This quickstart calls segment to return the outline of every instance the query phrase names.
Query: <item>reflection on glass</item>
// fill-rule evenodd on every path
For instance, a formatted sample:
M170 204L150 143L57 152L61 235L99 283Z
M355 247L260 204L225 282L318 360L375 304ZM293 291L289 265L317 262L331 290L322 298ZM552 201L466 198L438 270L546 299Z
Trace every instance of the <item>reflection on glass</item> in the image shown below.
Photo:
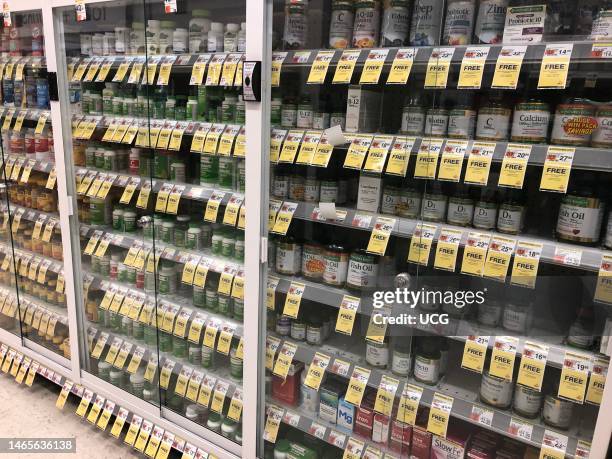
M56 179L54 164L53 136L49 116L49 88L44 57L44 41L40 11L11 13L10 25L3 23L0 39L3 118L1 129L3 162L5 175L6 194L2 204L3 216L2 243L3 260L1 266L5 300L2 312L15 319L16 325L22 336L68 358L70 353L63 271L63 257L57 200Z
M73 129L72 155L76 184L85 296L84 312L88 333L88 367L91 372L119 387L236 442L241 443L242 350L244 227L244 132L245 110L240 94L242 61L245 41L244 2L233 2L210 11L206 2L191 2L175 14L164 14L162 3L148 5L146 17L142 3L100 3L102 19L75 24L73 15L63 14ZM195 430L200 426L185 423Z
M606 95L610 79L586 76L577 69L592 58L593 44L575 41L567 84L554 91L541 90L542 57L553 54L546 42L596 39L601 35L607 2L547 2L546 8L536 2L400 1L274 1L271 106L268 279L267 283L266 400L268 406L265 454L285 455L305 450L342 458L343 450L367 457L438 457L453 449L467 453L486 438L493 441L486 454L538 454L533 443L483 424L483 410L510 426L514 415L528 418L535 436L552 429L568 436L568 451L591 439L599 404L587 395L569 400L567 383L561 373L572 361L595 362L592 375L607 367L606 346L610 317L603 294L611 229L607 229L610 169L607 159L594 164L586 157L604 153ZM525 42L528 56L516 72L517 88L495 79L497 59L529 33L539 34L538 43ZM454 397L447 432L432 436L430 406L435 394L438 406ZM573 161L565 190L547 176L560 154L568 153ZM526 383L530 355L546 353L541 384ZM519 6L529 6L542 27L528 30L521 23ZM472 86L465 76L480 52L482 77ZM609 63L600 61L590 69L599 75L609 73ZM585 130L572 129L580 118ZM272 419L281 418L277 435Z

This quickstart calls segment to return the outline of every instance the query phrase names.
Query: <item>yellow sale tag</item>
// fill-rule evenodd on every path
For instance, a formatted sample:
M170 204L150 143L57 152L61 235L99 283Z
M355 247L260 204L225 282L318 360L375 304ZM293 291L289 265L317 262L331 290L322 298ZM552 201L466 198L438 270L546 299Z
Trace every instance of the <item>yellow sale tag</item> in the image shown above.
M294 357L297 350L297 345L291 342L285 341L282 346L280 350L275 364L274 365L273 374L283 379L286 379L288 373L292 363Z
M137 451L144 452L145 447L150 436L152 425L149 421L144 421L140 430L137 437L134 447Z
M497 59L491 88L496 89L516 89L521 69L522 63L528 46L504 46L501 51Z
M211 54L203 54L199 55L196 61L193 66L189 84L191 85L200 86L202 83L208 61L210 60Z
M88 415L87 417L87 421L93 424L95 424L99 416L101 409L102 405L104 402L104 398L97 396L95 401L92 405Z
M482 276L484 271L484 265L490 240L490 235L482 233L470 232L468 235L464 250L461 271L463 273L478 276Z
M89 407L93 393L90 391L86 389L80 403L77 408L75 413L80 417L84 417L88 407Z
M156 145L155 146L156 149L161 149L165 150L168 149L168 145L170 140L170 137L172 132L172 128L164 128L160 129L159 134Z
M397 50L387 80L386 84L406 84L411 70L416 52L416 48L402 48Z
M228 383L222 381L218 381L216 385L213 393L212 402L210 408L211 410L220 414L222 413L228 388Z
M360 298L344 295L340 306L335 327L335 331L347 335L352 335L356 315L359 308Z
M23 122L27 114L27 111L20 111L20 112L16 119L13 129L14 132L20 132L23 124Z
M129 428L124 440L125 443L131 446L133 445L137 435L139 431L142 420L139 416L133 415L132 417L132 421Z
M31 364L31 359L25 357L24 362L21 366L17 375L15 379L18 384L22 384L26 375L26 373L29 369Z
M461 367L467 369L474 371L478 373L482 373L486 356L487 349L490 337L488 336L474 336L472 335L467 337L462 358Z
M397 413L397 420L410 425L415 425L416 421L416 417L421 397L422 397L423 389L417 386L409 384L405 384L401 395Z
M173 184L164 183L158 192L155 207L155 212L162 212L162 213L166 211L167 204L169 195L173 188Z
M220 204L224 197L226 193L219 191L213 191L212 195L207 202L206 208L204 216L204 221L216 222L218 212Z
M131 125L131 124L128 120L128 122L119 124L114 132L112 137L112 141L118 143L122 142L123 139L128 129Z
M131 177L129 181L124 190L120 199L120 203L125 204L129 204L132 198L135 191L140 183L140 178L136 177Z
M49 116L49 112L45 112L40 115L35 128L35 134L41 134L43 131L46 123Z
M95 79L96 82L104 82L106 79L114 61L114 58L108 58L106 59L105 59L100 68L100 70L97 75Z
M178 151L180 150L182 139L184 133L184 129L180 128L175 128L172 132L170 138L169 145L168 143L168 148L169 150Z
M152 434L145 449L145 455L151 458L155 458L160 444L163 433L163 429L158 427L154 427Z
M208 66L208 71L206 77L205 86L218 86L219 82L221 76L223 63L225 60L227 55L223 54L214 54Z
M313 131L306 131L302 139L302 142L300 146L299 152L296 159L296 164L302 164L306 165L311 162L315 152L318 144L321 138L322 134L321 132Z
M515 144L507 144L507 146L502 163L498 182L498 186L502 186L522 189L529 159L531 152L531 145Z
M436 251L434 261L434 267L438 269L448 270L454 272L456 267L456 261L463 232L459 230L455 230L444 228L441 232L437 242Z
M573 43L563 43L561 44L547 44L542 61L540 71L538 83L538 89L564 89L567 83L567 79L573 47Z
M593 366L589 380L586 396L586 402L597 405L601 405L608 369L609 362L605 358L595 357L593 360Z
M400 382L400 381L387 375L383 375L377 392L375 403L374 410L386 416L391 416L392 409L395 399L395 395Z
M516 244L516 240L498 236L494 236L491 241L487 254L484 267L484 277L490 278L501 282L505 281L512 256Z
M355 367L351 376L345 397L346 401L356 406L360 406L371 372L369 369L356 366Z
M45 187L47 189L54 189L56 182L57 177L57 173L55 167L53 167L48 176L48 178Z
M80 82L85 74L86 71L88 66L92 59L88 58L82 61L78 66L73 76L71 81L74 82ZM13 69L12 65L15 65L13 64L8 64L7 67L7 74L9 70L9 65L11 66L10 70L11 74Z
M208 408L212 394L212 391L215 385L216 380L210 376L206 375L201 385L197 401L197 403Z
M290 130L287 134L280 153L278 160L278 162L293 163L304 134L304 131L298 130Z
M271 134L270 143L270 161L273 163L277 163L279 159L281 146L286 135L287 131L277 129L273 129Z
M268 412L263 436L265 440L271 443L275 443L279 428L283 415L283 410L280 408L274 406L270 406Z
M346 155L343 167L346 168L361 170L364 160L372 142L373 138L372 136L355 136L350 145Z
M386 168L386 173L403 177L405 177L410 155L416 139L415 137L403 137L397 136L391 148L390 156Z
M205 330L204 335L203 341L203 345L212 349L216 348L215 347L215 343L218 331L219 322L215 321L210 321Z
M296 319L298 316L301 300L305 290L305 284L297 282L292 282L289 287L286 298L283 310L283 315Z
M198 402L197 401L200 385L204 374L194 371L192 376L188 383L186 393L186 398L194 402Z
M286 57L288 53L286 52L274 52L272 56L271 82L271 87L278 87L280 84L280 76L282 64Z
M176 382L175 389L175 394L181 397L185 397L186 392L188 383L192 373L193 373L193 369L187 366L183 366L180 371Z
M165 86L168 85L169 80L171 72L173 62L165 62L160 65L160 68L157 80L157 85Z
M276 221L275 219L274 225L271 231L275 233L285 235L287 232L291 223L294 214L299 204L288 202L283 202L276 216Z
M189 330L188 337L188 341L195 343L199 343L199 341L202 329L204 323L204 319L196 316L196 317L192 322Z
M307 84L323 84L325 80L327 73L329 65L334 56L335 52L334 50L320 50L317 54L310 69L309 75L307 80Z
M415 178L428 179L435 179L439 155L442 148L443 140L441 139L427 138L423 138L418 151L416 161L414 176Z
M7 131L10 127L12 120L13 117L15 113L15 109L9 109L5 115L3 123L1 130L3 131ZM8 177L8 172L7 175Z
M349 437L343 454L342 459L361 459L362 455L365 445L363 442L352 437ZM366 455L370 456L371 449L369 446Z
M524 346L523 352L519 368L517 383L535 390L541 391L548 352L548 347L543 345L527 341Z
M31 387L32 385L38 369L39 365L36 361L30 367L25 382L26 386Z
M590 368L590 360L589 356L566 350L564 358L559 385L558 396L562 398L568 399L576 403L583 404L586 393L587 384Z
M193 281L193 285L197 286L198 287L203 288L205 284L208 271L208 269L207 265L203 262L199 264L198 265L195 271Z
M519 241L516 248L512 273L511 278L511 283L531 288L534 288L537 277L539 262L543 247L541 243L534 243L523 241Z
M377 84L379 80L381 73L389 51L389 49L372 49L369 53L363 68L359 83L360 84Z
M125 408L120 408L110 432L111 435L116 438L119 438L127 417L129 413Z
M376 173L382 173L387 157L393 141L393 136L375 136L372 140L368 151L368 155L364 167L365 171Z
M131 84L137 84L139 83L141 74L144 66L144 62L140 62L136 61L133 65L128 78L128 83ZM122 71L121 66L120 66L117 72L118 74L121 69ZM117 73L113 79L114 82L117 77Z
M150 182L144 182L141 186L136 205L137 208L146 209L147 207L151 190L151 186Z
M408 256L408 261L422 265L427 266L429 259L432 244L437 228L436 226L417 223L411 239Z
M231 344L234 332L234 327L228 325L223 327L222 331L219 334L219 338L217 344L217 351L224 355L229 355L230 349Z
M234 140L239 131L240 127L233 125L228 125L225 129L220 138L217 153L221 156L230 156L232 152L232 148L234 144Z
M540 191L550 191L562 193L566 193L568 185L575 149L572 147L565 147L549 146L543 168L540 186Z
M242 399L242 392L237 388L231 400L227 415L228 418L236 422L240 422L243 404Z
M460 140L453 140L449 139L446 142L442 151L439 167L437 180L459 182L464 158L468 145L468 141Z
M612 255L604 254L601 261L600 268L597 280L594 298L595 300L603 303L612 304Z
M486 61L490 49L487 45L480 47L467 47L462 62L457 87L459 89L480 89Z
M304 383L306 386L318 392L323 377L328 366L330 361L330 357L322 353L316 352L310 365Z
M222 295L229 296L230 294L234 276L233 272L226 267L220 277L217 292Z
M565 459L568 440L568 437L554 431L549 430L545 430L542 441L542 445L540 450L539 459ZM581 457L576 454L575 457Z
M320 140L320 141L316 148L315 152L310 162L310 165L318 167L326 168L328 166L334 147L327 140L324 135Z
M435 392L431 406L428 419L427 430L428 431L434 434L442 437L446 437L447 428L450 415L454 401L454 399L437 392Z
M439 88L444 89L447 85L448 76L450 65L454 52L454 48L434 48L428 62L426 72L424 87L427 88Z
M496 144L489 142L474 142L471 149L468 159L464 181L466 183L470 184L485 185L487 184L491 163L495 149Z
M361 52L361 50L344 50L340 58L336 68L332 82L334 84L349 84L351 81L355 66L357 62Z
M396 223L396 219L385 217L378 217L373 228L366 251L378 255L384 256L391 233Z
M507 381L512 381L513 377L514 365L518 343L518 339L510 336L502 336L500 337L496 337L493 346L493 350L491 356L489 371L490 375L503 379Z

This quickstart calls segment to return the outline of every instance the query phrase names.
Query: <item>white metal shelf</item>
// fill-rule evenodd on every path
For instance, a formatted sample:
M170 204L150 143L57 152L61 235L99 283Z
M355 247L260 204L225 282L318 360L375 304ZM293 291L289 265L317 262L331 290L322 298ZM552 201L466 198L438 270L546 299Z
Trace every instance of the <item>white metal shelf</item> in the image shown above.
M187 367L214 376L217 381L223 381L228 383L229 387L226 397L231 398L231 396L236 389L242 390L242 381L238 381L231 376L227 367L219 367L212 370L202 367L195 366L186 359L174 356L172 353L160 351L157 346L148 345L143 341L139 341L131 337L105 329L101 329L97 324L88 321L89 325L88 330L96 330L96 338L101 333L107 333L109 336L106 346L110 346L115 338L117 338L132 345L132 349L127 357L132 356L137 347L145 348L147 352L145 353L139 366L145 365L151 357L157 356L159 360L159 364L157 370L158 375L166 360L172 361L176 364L171 372L174 374L179 374L182 367ZM166 391L174 393L174 388L168 387ZM105 355L104 351L99 360L103 361ZM129 365L129 357L125 362Z
M448 224L398 217L398 216L361 211L352 208L340 207L335 208L340 211L346 211L346 217L343 221L323 220L317 214L313 215L314 210L318 208L317 203L298 202L298 207L293 215L296 219L322 223L367 231L372 230L378 217L395 218L396 222L392 234L401 237L411 238L418 223L432 225L437 227L433 242L437 243L441 230L448 229L463 232L459 246L464 247L470 231L489 234L493 237L498 236L514 239L531 243L541 243L543 247L540 261L551 264L597 272L599 271L603 254L610 250L601 248L564 243L527 234L511 235L469 227L462 227ZM579 266L562 263L562 258L556 257L557 250L566 251L578 251L582 254ZM364 215L372 218L367 226L352 225L355 215Z
M148 239L144 237L141 231L135 232L119 232L108 229L108 227L101 227L80 223L80 233L83 238L88 239L97 231L102 231L101 238L109 234L112 238L110 242L112 246L128 249L136 243L140 243L152 250L154 246L156 254L162 259L179 263L184 263L191 257L201 257L207 261L210 271L221 274L227 266L236 272L242 271L244 267L243 264L233 259L212 254L210 249L201 250L199 251L182 248L156 240Z
M305 363L306 367L305 371L317 352L328 354L332 357L327 371L333 374L333 362L337 358L350 362L349 377L352 373L352 369L357 365L370 369L371 373L367 385L374 389L378 388L383 375L388 375L401 381L396 394L402 394L403 384L409 383L420 387L424 390L419 404L430 407L435 391L454 398L451 416L520 441L538 448L541 446L545 430L556 430L547 426L539 419L524 419L511 411L495 408L480 402L479 395L479 378L470 378L465 376L465 371L460 369L457 365L449 365L449 371L437 385L431 386L425 385L416 381L412 378L399 378L387 370L374 368L366 364L364 359L353 344L336 344L331 341L319 346L313 346L303 343L298 343L297 350L294 359ZM567 450L567 455L572 458L578 439L585 439L589 441L592 437L592 429L585 427L591 420L594 424L594 419L589 418L586 411L581 411L581 416L574 416L572 426L569 431L560 432L569 438ZM533 426L532 435L529 441L509 433L509 427L512 418L517 418ZM472 418L472 411L475 406L494 412L491 426L480 423ZM281 340L280 348L285 339L280 336L271 333ZM347 376L337 373L336 376L347 378ZM294 340L286 340L294 343Z
M300 282L307 285L301 298L337 308L339 309L344 295L355 296L360 298L358 313L370 317L376 310L373 306L371 294L360 294L349 290L332 287L302 278L285 276L274 273L269 274L280 279L276 291L280 293L286 294L292 281ZM467 336L490 336L489 349L493 348L495 336L515 336L513 332L499 328L487 327L474 323L475 319L470 320L457 318L449 316L449 323L445 325L403 325L412 329L417 333L422 332L444 337L461 342L465 342ZM566 344L564 338L556 335L552 331L534 327L528 332L531 337L518 334L517 356L522 355L526 341L541 343L549 347L547 359L547 365L559 368L563 366L566 351L578 350ZM395 303L390 305L392 316L399 317L403 314L417 314L421 311L418 307L414 309L402 304ZM600 355L597 351L580 349L579 352L593 358ZM354 335L358 334L360 330L355 329Z
M198 313L208 319L216 319L222 324L220 330L225 325L234 329L234 337L239 338L243 336L244 328L242 323L231 318L205 308L200 308L193 306L191 299L158 293L154 294L147 294L131 285L115 281L109 281L85 267L84 272L86 276L94 280L90 287L99 288L105 292L112 288L125 290L129 293L140 295L145 294L145 301L155 304L173 306L178 308L177 317L181 310L186 309L191 312L190 318L188 322L187 331Z
M90 173L106 174L115 178L112 186L117 188L124 189L131 178L137 178L141 180L134 191L140 191L143 182L147 182L151 183L151 193L155 194L159 192L162 186L167 183L169 184L186 186L181 196L181 200L183 198L196 201L207 202L215 191L225 193L220 205L225 207L233 194L243 194L228 189L218 188L213 186L192 184L179 182L168 179L163 179L153 178L136 175L132 175L126 172L120 172L108 171L91 167L77 166L75 173L84 175ZM85 193L80 194L85 195Z
M413 48L417 50L413 63L414 71L423 72L423 67L428 63L434 48L454 48L454 53L451 60L451 65L460 65L467 47L489 47L490 51L486 59L486 71L492 70L503 47L508 45L498 44L441 45L433 46L409 46L382 48L388 52L384 62L384 67L390 67L399 49ZM318 52L323 50L335 52L329 64L330 67L336 67L344 50L332 50L321 48L313 48L315 49L293 50L288 51L282 65L283 70L308 68L312 66ZM573 64L593 63L600 64L606 60L600 58L596 58L591 55L592 45L601 43L589 41L573 41L574 45L571 62ZM558 41L552 37L547 41L528 45L524 59L524 65L540 65L547 44L567 42L567 38L560 37ZM350 50L361 51L356 63L356 67L363 67L370 51L381 48L370 49L346 48ZM274 53L283 52L274 50ZM309 53L305 59L306 53Z

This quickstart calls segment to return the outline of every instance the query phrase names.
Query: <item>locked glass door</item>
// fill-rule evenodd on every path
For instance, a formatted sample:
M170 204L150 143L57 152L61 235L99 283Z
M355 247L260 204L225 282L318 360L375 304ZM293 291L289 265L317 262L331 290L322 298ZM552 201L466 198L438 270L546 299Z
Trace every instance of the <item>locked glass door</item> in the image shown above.
M4 19L0 33L1 51L0 73L2 80L2 157L4 170L2 210L3 214L0 269L2 281L2 316L3 327L23 336L27 345L39 345L66 359L70 359L70 343L63 263L63 248L60 230L53 136L49 108L49 85L44 49L42 14L40 10L11 12Z
M305 454L335 457L439 457L452 450L462 454L585 455L592 441L600 446L609 440L593 437L609 361L609 271L606 182L610 169L604 137L610 63L605 42L606 2L409 2L273 1L273 23L268 274L265 310L268 315L266 347L266 417L263 423L264 454Z

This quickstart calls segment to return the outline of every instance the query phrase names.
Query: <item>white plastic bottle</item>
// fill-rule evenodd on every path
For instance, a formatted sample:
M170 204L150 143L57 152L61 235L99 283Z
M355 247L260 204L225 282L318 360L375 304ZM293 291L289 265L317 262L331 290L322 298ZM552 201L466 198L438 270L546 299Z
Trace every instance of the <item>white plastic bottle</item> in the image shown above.
M211 24L211 28L208 33L207 44L207 48L208 52L223 52L224 50L223 46L224 38L224 27L222 23L213 22Z
M237 51L238 37L238 33L240 29L240 25L233 23L228 23L226 26L224 35L223 44L223 48L224 52L233 52Z
M207 50L207 40L211 25L211 21L209 18L210 14L208 10L198 9L193 9L192 18L189 22L189 52L193 54L195 53L204 52Z
M242 21L240 31L238 32L237 45L237 51L240 52L246 52L246 23Z

